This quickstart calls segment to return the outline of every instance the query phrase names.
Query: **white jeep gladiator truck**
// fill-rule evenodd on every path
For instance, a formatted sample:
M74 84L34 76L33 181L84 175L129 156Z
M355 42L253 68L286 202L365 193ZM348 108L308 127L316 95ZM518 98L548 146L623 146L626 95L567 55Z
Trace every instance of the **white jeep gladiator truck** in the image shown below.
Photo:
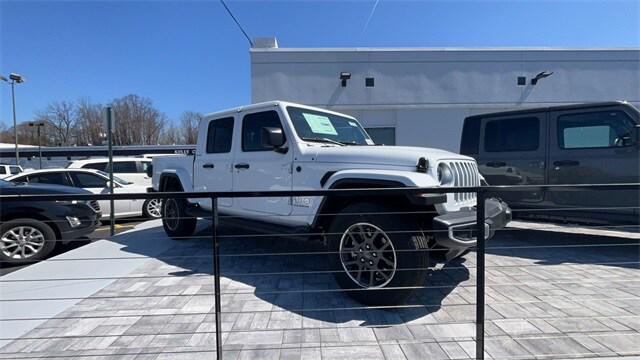
M209 114L200 123L195 156L154 157L152 169L153 192L209 192L370 188L479 186L481 178L473 158L441 150L417 147L377 146L355 118L339 113L282 101L271 101ZM220 221L244 222L245 228L273 233L322 234L308 237L323 240L327 246L328 261L340 286L362 303L381 305L397 304L405 301L416 287L423 286L431 253L436 249L445 252L448 261L475 245L476 199L473 193L453 194L421 194L389 196L346 196L218 198ZM163 226L169 237L182 238L192 235L196 224L196 217L211 211L211 199L169 199L163 202ZM485 202L485 236L489 237L512 219L510 209L501 200L491 198Z

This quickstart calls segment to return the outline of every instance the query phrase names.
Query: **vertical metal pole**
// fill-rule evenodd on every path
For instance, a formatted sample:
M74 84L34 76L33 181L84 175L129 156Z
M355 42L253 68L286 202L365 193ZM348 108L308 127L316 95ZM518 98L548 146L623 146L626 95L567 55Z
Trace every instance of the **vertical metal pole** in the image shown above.
M110 195L114 193L113 172L113 167L112 128L112 108L107 106L105 110L106 112L107 131L108 151L108 165ZM110 198L110 236L114 236L115 232L115 215L114 202L113 198Z
M39 154L39 169L42 169L42 159L41 142L41 138L40 129L42 125L43 127L43 123L37 125L38 146Z
M219 244L217 236L218 220L218 205L216 197L211 196L213 229L212 228L213 243L214 288L215 306L216 339L216 359L221 360L222 358L222 342L221 311L221 301L220 278L220 265Z
M15 151L15 157L16 165L20 165L19 161L18 140L17 122L16 117L16 113L15 92L15 80L11 81L12 98L13 120L14 129Z
M484 330L485 308L485 220L485 194L484 190L477 190L476 221L477 228L476 232L477 242L476 258L477 256L476 277L476 351L476 359L484 360Z

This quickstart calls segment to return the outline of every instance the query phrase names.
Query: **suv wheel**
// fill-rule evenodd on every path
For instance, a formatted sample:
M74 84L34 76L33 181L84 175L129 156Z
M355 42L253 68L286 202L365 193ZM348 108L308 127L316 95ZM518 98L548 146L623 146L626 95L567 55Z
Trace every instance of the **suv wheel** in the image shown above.
M426 240L415 218L408 215L387 215L392 209L382 205L367 203L356 203L343 208L329 226L327 238L329 263L339 285L353 298L366 305L397 305L405 302L415 290L411 287L423 286L426 278L429 256Z
M144 202L143 207L143 216L147 218L158 219L162 217L162 201L159 199L149 199Z
M33 219L17 219L5 222L0 227L0 261L8 263L18 263L36 261L43 259L52 251L55 246L56 237L54 232L51 227L44 223Z
M179 239L190 236L192 235L195 229L197 219L192 217L187 217L185 210L187 205L185 199L167 199L162 202L162 220L164 229L167 235L174 239Z

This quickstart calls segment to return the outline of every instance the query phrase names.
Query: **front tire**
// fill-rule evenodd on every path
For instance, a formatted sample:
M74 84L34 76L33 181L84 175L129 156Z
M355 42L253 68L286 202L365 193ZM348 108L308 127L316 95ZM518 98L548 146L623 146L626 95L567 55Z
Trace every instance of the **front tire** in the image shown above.
M56 240L56 235L52 228L46 224L37 220L24 218L7 221L0 225L0 261L4 263L22 263L33 262L41 260L51 253L55 246Z
M410 287L423 286L426 278L429 257L427 241L418 224L417 220L409 215L387 215L394 210L386 206L370 203L357 203L345 206L331 223L328 229L327 241L330 266L338 283L351 297L364 304L374 306L388 306L402 304L411 296L415 289Z
M168 236L176 240L191 236L194 232L196 225L197 219L192 217L188 217L185 210L186 210L187 203L185 199L167 199L162 202L162 215L163 228Z

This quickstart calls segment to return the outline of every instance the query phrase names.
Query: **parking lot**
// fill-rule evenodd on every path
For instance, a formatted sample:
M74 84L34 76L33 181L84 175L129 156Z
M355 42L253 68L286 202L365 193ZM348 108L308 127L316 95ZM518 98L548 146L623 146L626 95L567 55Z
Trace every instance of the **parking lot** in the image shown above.
M335 359L339 358L394 359L461 359L475 357L475 252L446 265L434 264L424 289L419 289L405 307L393 309L364 308L339 290L331 274L326 272L326 254L298 254L323 251L322 245L285 238L246 236L237 239L237 231L221 231L222 310L223 346L225 359ZM636 233L598 232L609 236L584 234L578 230L539 226L536 231L517 224L502 231L487 245L485 355L492 358L575 358L640 356L640 244ZM118 258L131 260L126 274L111 275L106 263L96 258L91 262L82 254L67 253L63 262L75 261L75 278L95 278L94 270L107 279L86 296L66 295L72 302L50 317L14 314L8 317L30 319L40 324L18 336L3 336L2 358L30 358L211 359L215 354L215 336L211 229L205 224L193 238L180 241L168 241L155 221L113 238L121 252ZM79 248L87 251L94 246L104 246L104 240ZM10 292L9 296L28 297L28 291ZM137 245L143 240L162 247ZM19 324L7 320L3 314L5 325ZM114 255L99 250L105 258ZM10 275L20 278L20 271Z

